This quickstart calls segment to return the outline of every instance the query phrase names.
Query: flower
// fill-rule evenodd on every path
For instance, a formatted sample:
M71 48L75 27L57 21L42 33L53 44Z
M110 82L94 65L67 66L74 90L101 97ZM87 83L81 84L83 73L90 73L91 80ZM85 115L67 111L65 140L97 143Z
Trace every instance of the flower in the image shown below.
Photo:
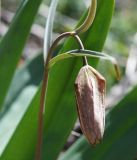
M75 91L77 106L78 114L81 126L82 132L84 133L88 140L91 144L95 144L99 143L102 138L104 133L105 123L105 83L106 83L104 78L100 73L90 66L88 65L86 65L82 67L79 72L75 82Z

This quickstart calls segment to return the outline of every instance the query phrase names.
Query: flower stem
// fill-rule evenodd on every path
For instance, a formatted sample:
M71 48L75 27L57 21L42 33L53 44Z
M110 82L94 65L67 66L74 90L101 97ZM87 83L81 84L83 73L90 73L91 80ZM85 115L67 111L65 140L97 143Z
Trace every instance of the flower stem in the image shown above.
M53 43L49 50L45 65L44 69L44 73L42 83L42 87L41 91L40 102L38 118L38 137L37 141L36 150L35 160L39 160L41 159L42 145L43 135L43 131L44 125L43 127L44 119L45 103L45 98L47 89L49 73L49 62L52 56L52 54L59 41L65 37L71 36L75 38L77 41L80 47L80 49L84 49L84 47L78 35L77 36L75 32L66 32L62 34L53 42Z
M89 12L86 19L81 26L74 30L75 31L70 32L66 32L61 34L53 43L49 50L46 61L44 69L44 73L42 82L42 86L40 100L39 112L38 119L38 138L36 147L36 151L35 160L40 160L41 158L42 145L43 135L43 124L45 105L45 98L47 89L49 73L49 62L52 56L53 51L57 45L60 40L65 37L71 36L74 37L77 41L80 47L80 49L84 49L84 47L81 40L80 39L78 35L79 33L84 32L87 30L92 23L94 19L96 10L96 0L92 0L92 4L89 9ZM83 65L84 65L88 64L86 56L84 56L83 59Z

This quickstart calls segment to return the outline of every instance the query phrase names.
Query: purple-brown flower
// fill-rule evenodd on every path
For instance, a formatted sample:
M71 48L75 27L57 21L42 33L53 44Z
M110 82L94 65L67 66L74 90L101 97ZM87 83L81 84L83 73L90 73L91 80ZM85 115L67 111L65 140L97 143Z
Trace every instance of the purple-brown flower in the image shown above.
M91 144L95 144L99 143L102 138L104 133L105 121L105 80L103 76L93 68L91 66L87 65L86 65L82 67L79 72L75 82L75 91L77 104L77 108L80 122L82 131L84 133L88 140Z

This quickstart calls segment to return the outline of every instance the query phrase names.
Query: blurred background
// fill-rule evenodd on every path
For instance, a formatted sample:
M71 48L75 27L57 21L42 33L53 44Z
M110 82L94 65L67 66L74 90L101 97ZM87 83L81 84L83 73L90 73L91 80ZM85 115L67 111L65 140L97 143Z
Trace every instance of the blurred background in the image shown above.
M110 31L106 40L103 52L107 53L114 56L118 61L120 67L121 73L121 79L120 83L116 80L113 65L108 62L101 60L98 66L98 70L106 77L107 81L107 91L108 89L107 103L108 109L114 103L116 98L119 99L131 88L137 84L137 0L123 0L125 1L116 0L116 4L113 18L111 24ZM54 29L53 38L55 38L61 33L73 29L77 23L78 20L82 14L88 6L89 2L88 0L82 1L84 0L73 1L75 0L60 0L54 24ZM31 33L29 37L25 48L22 54L22 57L20 61L19 66L23 64L26 60L30 59L36 55L42 53L43 48L44 26L45 28L46 18L48 14L50 0L44 0L40 8L32 28ZM21 0L1 0L1 10L0 33L0 40L4 36L12 20ZM76 122L76 126L71 136L68 141L66 148L78 137L80 133L79 124Z

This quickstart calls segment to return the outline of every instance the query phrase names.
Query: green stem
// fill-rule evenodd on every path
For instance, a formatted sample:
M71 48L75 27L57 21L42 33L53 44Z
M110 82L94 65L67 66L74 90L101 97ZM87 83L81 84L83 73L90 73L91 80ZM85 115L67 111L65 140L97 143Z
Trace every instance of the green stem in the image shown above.
M75 32L67 32L62 34L53 42L53 43L49 50L46 62L44 69L44 73L42 82L42 86L40 100L39 112L38 119L38 139L37 143L36 150L35 160L40 160L41 158L42 145L43 135L43 125L45 105L45 99L47 88L49 72L49 67L48 67L50 59L51 59L52 55L53 52L59 41L65 37L71 36L75 38L77 41L80 47L80 49L84 49L84 47L78 35L75 34Z

